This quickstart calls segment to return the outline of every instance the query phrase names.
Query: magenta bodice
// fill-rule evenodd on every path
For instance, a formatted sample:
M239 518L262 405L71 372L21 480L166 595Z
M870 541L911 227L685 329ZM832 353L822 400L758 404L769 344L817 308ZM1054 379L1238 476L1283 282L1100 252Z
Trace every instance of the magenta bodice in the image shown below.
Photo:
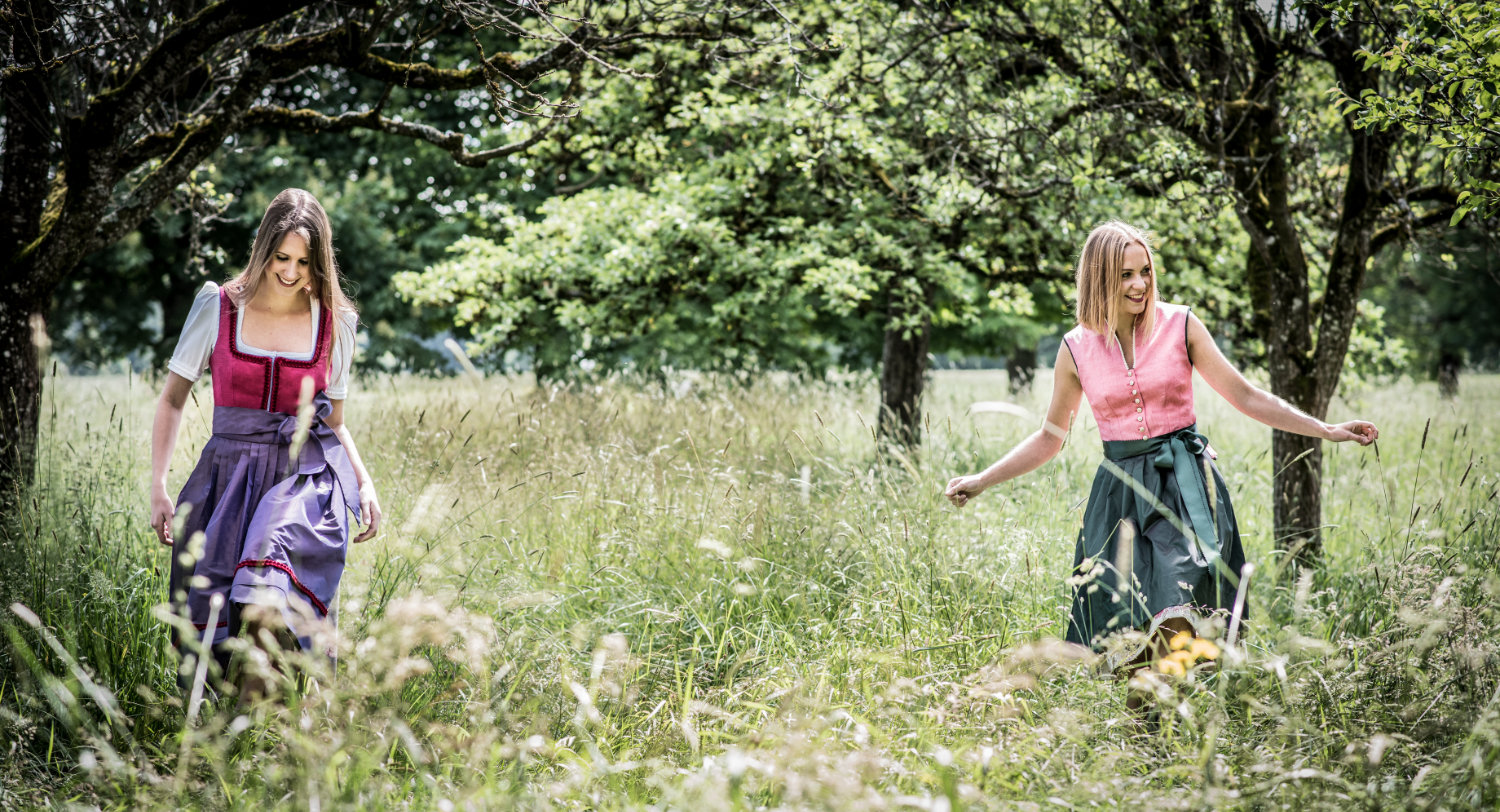
M1081 325L1066 333L1064 341L1072 355L1085 393L1104 441L1136 440L1161 436L1195 424L1191 363L1187 347L1188 307L1158 303L1154 331L1149 337L1138 325L1135 335L1134 368L1127 367L1120 344Z
M322 308L314 343L313 358L305 361L276 357L264 357L240 352L236 345L239 311L228 291L220 290L220 323L217 340L209 362L211 371L215 405L221 406L258 409L296 414L303 378L312 377L314 394L325 391L329 378L329 352L332 336L330 309Z

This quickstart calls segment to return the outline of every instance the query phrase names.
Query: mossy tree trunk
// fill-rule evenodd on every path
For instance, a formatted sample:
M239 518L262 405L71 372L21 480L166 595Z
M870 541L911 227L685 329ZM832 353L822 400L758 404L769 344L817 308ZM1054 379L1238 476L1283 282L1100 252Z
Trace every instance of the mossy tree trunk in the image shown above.
M1291 203L1293 185L1278 77L1267 77L1264 102L1248 112L1237 134L1221 140L1227 152L1242 158L1231 178L1239 198L1238 215L1252 245L1246 273L1253 302L1253 324L1265 331L1271 392L1316 418L1325 419L1340 378L1358 310L1358 301L1378 216L1385 205L1376 190L1386 176L1392 148L1401 133L1355 130L1346 118L1349 172L1345 183L1320 311L1315 314L1309 267ZM1322 551L1322 439L1273 430L1272 445L1274 534L1279 548L1295 555L1300 563L1316 562ZM1355 96L1378 80L1372 72L1360 70L1354 55L1330 48L1341 85ZM1270 56L1277 46L1268 36L1260 44Z
M55 272L40 264L37 244L44 235L43 217L46 206L56 113L45 71L24 70L0 83L6 119L3 157L0 161L0 300L0 438L0 518L7 517L32 475L41 385L38 351L33 334L50 293L49 278ZM6 10L5 36L9 61L17 67L46 65L55 58L56 7L45 0L18 0Z
M931 336L930 305L931 292L927 291L915 296L903 296L899 290L893 291L888 313L888 324L884 334L880 379L880 393L881 405L878 422L880 438L908 447L919 445L921 438L921 403L928 366Z

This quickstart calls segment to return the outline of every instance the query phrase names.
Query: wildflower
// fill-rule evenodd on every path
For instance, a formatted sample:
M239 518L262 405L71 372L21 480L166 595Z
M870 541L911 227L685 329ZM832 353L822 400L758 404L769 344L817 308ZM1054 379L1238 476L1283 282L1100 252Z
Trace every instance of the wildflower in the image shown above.
M1195 656L1192 652L1185 650L1177 650L1164 659L1176 662L1181 665L1184 669L1192 667L1196 660Z

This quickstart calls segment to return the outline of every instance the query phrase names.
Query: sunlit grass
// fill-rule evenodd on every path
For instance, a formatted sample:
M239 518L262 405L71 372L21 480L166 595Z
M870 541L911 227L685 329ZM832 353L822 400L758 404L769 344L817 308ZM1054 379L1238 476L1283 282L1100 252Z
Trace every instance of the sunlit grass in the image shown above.
M125 711L131 732L113 732L66 662L13 614L0 698L6 755L0 801L72 796L97 805L228 808L543 808L867 808L1043 805L1215 806L1494 805L1500 788L1487 773L1497 757L1496 460L1500 378L1466 377L1461 401L1445 403L1430 384L1373 388L1335 405L1333 418L1361 416L1381 424L1380 448L1326 447L1327 566L1301 582L1270 576L1280 568L1270 527L1269 433L1199 387L1199 426L1214 442L1258 576L1252 579L1245 648L1225 652L1223 673L1165 682L1161 732L1144 735L1123 709L1125 688L1030 642L1063 635L1068 599L1065 586L1086 493L1101 456L1097 431L1086 414L1055 462L957 512L939 496L948 478L983 467L1040 422L1001 414L967 414L971 402L1004 398L1004 373L938 373L918 453L879 452L872 436L874 391L865 378L834 384L767 378L744 387L691 376L644 389L614 382L538 388L526 379L366 379L349 400L349 422L379 488L387 519L381 538L352 549L337 612L345 643L336 676L242 716L231 697L212 705L187 735L164 626L151 611L165 596L166 556L144 523L152 389L127 378L49 378L44 445L33 508L4 543L5 601L25 604ZM211 428L206 387L189 406L173 469L173 488L187 476ZM1049 380L1020 402L1039 416Z

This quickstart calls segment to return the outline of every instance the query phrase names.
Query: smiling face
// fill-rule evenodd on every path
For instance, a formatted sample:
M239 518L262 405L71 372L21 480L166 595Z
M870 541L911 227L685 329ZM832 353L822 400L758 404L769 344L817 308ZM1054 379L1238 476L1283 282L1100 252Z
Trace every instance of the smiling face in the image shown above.
M262 283L262 289L275 296L297 296L311 293L312 274L311 259L307 240L297 231L288 231L276 249L272 251L265 269L265 277Z
M1122 316L1137 316L1145 311L1153 285L1152 270L1149 254L1143 246L1133 241L1125 249L1120 275L1120 297L1117 312Z
M1131 328L1143 330L1148 337L1155 327L1155 306L1158 295L1155 278L1156 262L1150 251L1151 238L1148 232L1120 220L1111 220L1096 227L1089 233L1079 257L1076 274L1078 298L1077 324L1102 335L1129 337Z

